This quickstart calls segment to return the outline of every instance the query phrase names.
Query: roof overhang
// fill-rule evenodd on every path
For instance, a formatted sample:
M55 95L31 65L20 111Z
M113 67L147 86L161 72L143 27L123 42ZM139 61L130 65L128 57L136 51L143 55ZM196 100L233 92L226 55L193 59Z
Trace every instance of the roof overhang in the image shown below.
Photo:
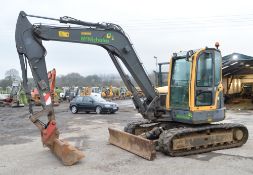
M243 75L249 74L253 74L253 57L242 54L236 53L234 53L223 57L222 60L222 75L226 77L226 76Z

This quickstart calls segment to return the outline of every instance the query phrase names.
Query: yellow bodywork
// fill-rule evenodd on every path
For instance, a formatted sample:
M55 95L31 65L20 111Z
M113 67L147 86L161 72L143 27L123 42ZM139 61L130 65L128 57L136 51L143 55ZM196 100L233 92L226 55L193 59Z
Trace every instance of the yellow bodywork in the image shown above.
M217 102L219 97L218 97L220 92L223 91L222 80L222 78L215 93L215 97L214 104L210 106L195 106L195 87L196 71L192 71L192 70L196 70L197 60L197 59L200 54L201 53L207 49L204 49L206 48L198 50L196 53L194 53L190 59L191 63L190 75L189 92L189 108L192 112L216 110L217 108ZM168 86L164 86L168 88L167 89L168 94L166 100L166 109L170 109L170 89L171 81L172 64L170 64L170 69L168 75ZM170 63L172 63L172 57L170 60ZM163 86L162 88L164 88Z
M113 88L111 84L109 88L103 87L102 90L101 96L104 98L112 98L113 96Z
M90 87L83 87L82 91L80 92L80 96L90 96L92 91L92 88Z

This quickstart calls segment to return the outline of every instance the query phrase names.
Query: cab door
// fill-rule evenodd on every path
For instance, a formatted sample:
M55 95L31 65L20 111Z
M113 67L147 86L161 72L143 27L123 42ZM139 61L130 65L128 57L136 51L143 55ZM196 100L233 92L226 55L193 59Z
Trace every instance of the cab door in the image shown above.
M219 51L214 49L211 49L207 50L203 50L199 53L197 55L195 58L195 62L193 68L195 67L195 71L193 70L195 73L192 78L192 90L193 97L192 95L191 99L194 99L191 104L191 111L195 111L214 110L218 108L223 108L223 96L222 89L223 91L221 76L221 69L222 59L221 55Z
M211 50L205 50L204 52L200 53L196 61L196 75L195 94L195 106L200 108L204 106L212 106L214 105L215 93L214 78L215 72L214 59L214 52Z

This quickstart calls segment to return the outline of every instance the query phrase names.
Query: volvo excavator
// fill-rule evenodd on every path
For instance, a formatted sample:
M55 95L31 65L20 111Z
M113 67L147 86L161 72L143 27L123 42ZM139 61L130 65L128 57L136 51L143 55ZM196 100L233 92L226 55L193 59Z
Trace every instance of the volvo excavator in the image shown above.
M120 26L112 23L92 23L79 20L66 16L58 19L25 14L27 13L21 11L17 20L15 37L16 41L16 46L20 61L24 85L29 100L30 98L30 92L27 85L27 69L29 64L30 68L41 98L43 110L37 113L33 111L32 104L29 108L31 114L30 119L40 130L43 144L48 147L62 160L65 165L72 165L80 160L85 156L82 152L68 143L59 139L59 133L56 122L54 110L50 98L50 90L45 59L46 51L42 41L56 41L95 45L104 48L108 53L119 73L127 88L133 94L133 102L136 108L143 118L143 121L130 123L121 131L109 128L109 142L112 144L122 148L149 160L154 160L157 150L172 156L181 156L218 150L242 146L248 140L248 130L244 125L233 123L216 123L225 119L225 108L223 102L223 90L221 77L221 64L222 60L219 48L206 48L173 54L170 63L170 68L168 82L168 93L164 95L159 93L152 84L145 71L136 53L130 40ZM32 17L56 21L65 25L31 24L28 19ZM143 99L138 96L138 92L122 68L122 62L145 95ZM48 123L43 123L40 118L44 115L48 117Z

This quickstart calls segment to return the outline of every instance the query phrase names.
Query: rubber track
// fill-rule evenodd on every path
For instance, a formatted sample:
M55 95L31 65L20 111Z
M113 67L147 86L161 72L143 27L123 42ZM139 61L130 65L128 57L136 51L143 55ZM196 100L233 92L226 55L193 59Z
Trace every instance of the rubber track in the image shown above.
M183 156L208 152L218 150L231 148L238 147L242 146L247 141L248 137L248 132L247 128L243 125L242 124L230 123L226 123L224 124L213 124L196 127L195 127L173 128L165 131L160 135L158 143L159 147L159 150L164 153L171 156ZM244 135L242 140L231 144L225 143L227 144L221 145L215 145L217 146L210 145L206 148L202 147L189 150L185 150L187 149L173 151L172 148L172 141L175 137L180 139L180 135L189 135L189 133L204 132L202 131L209 130L218 130L222 129L227 130L227 129L231 129L233 128L239 128L243 131Z

